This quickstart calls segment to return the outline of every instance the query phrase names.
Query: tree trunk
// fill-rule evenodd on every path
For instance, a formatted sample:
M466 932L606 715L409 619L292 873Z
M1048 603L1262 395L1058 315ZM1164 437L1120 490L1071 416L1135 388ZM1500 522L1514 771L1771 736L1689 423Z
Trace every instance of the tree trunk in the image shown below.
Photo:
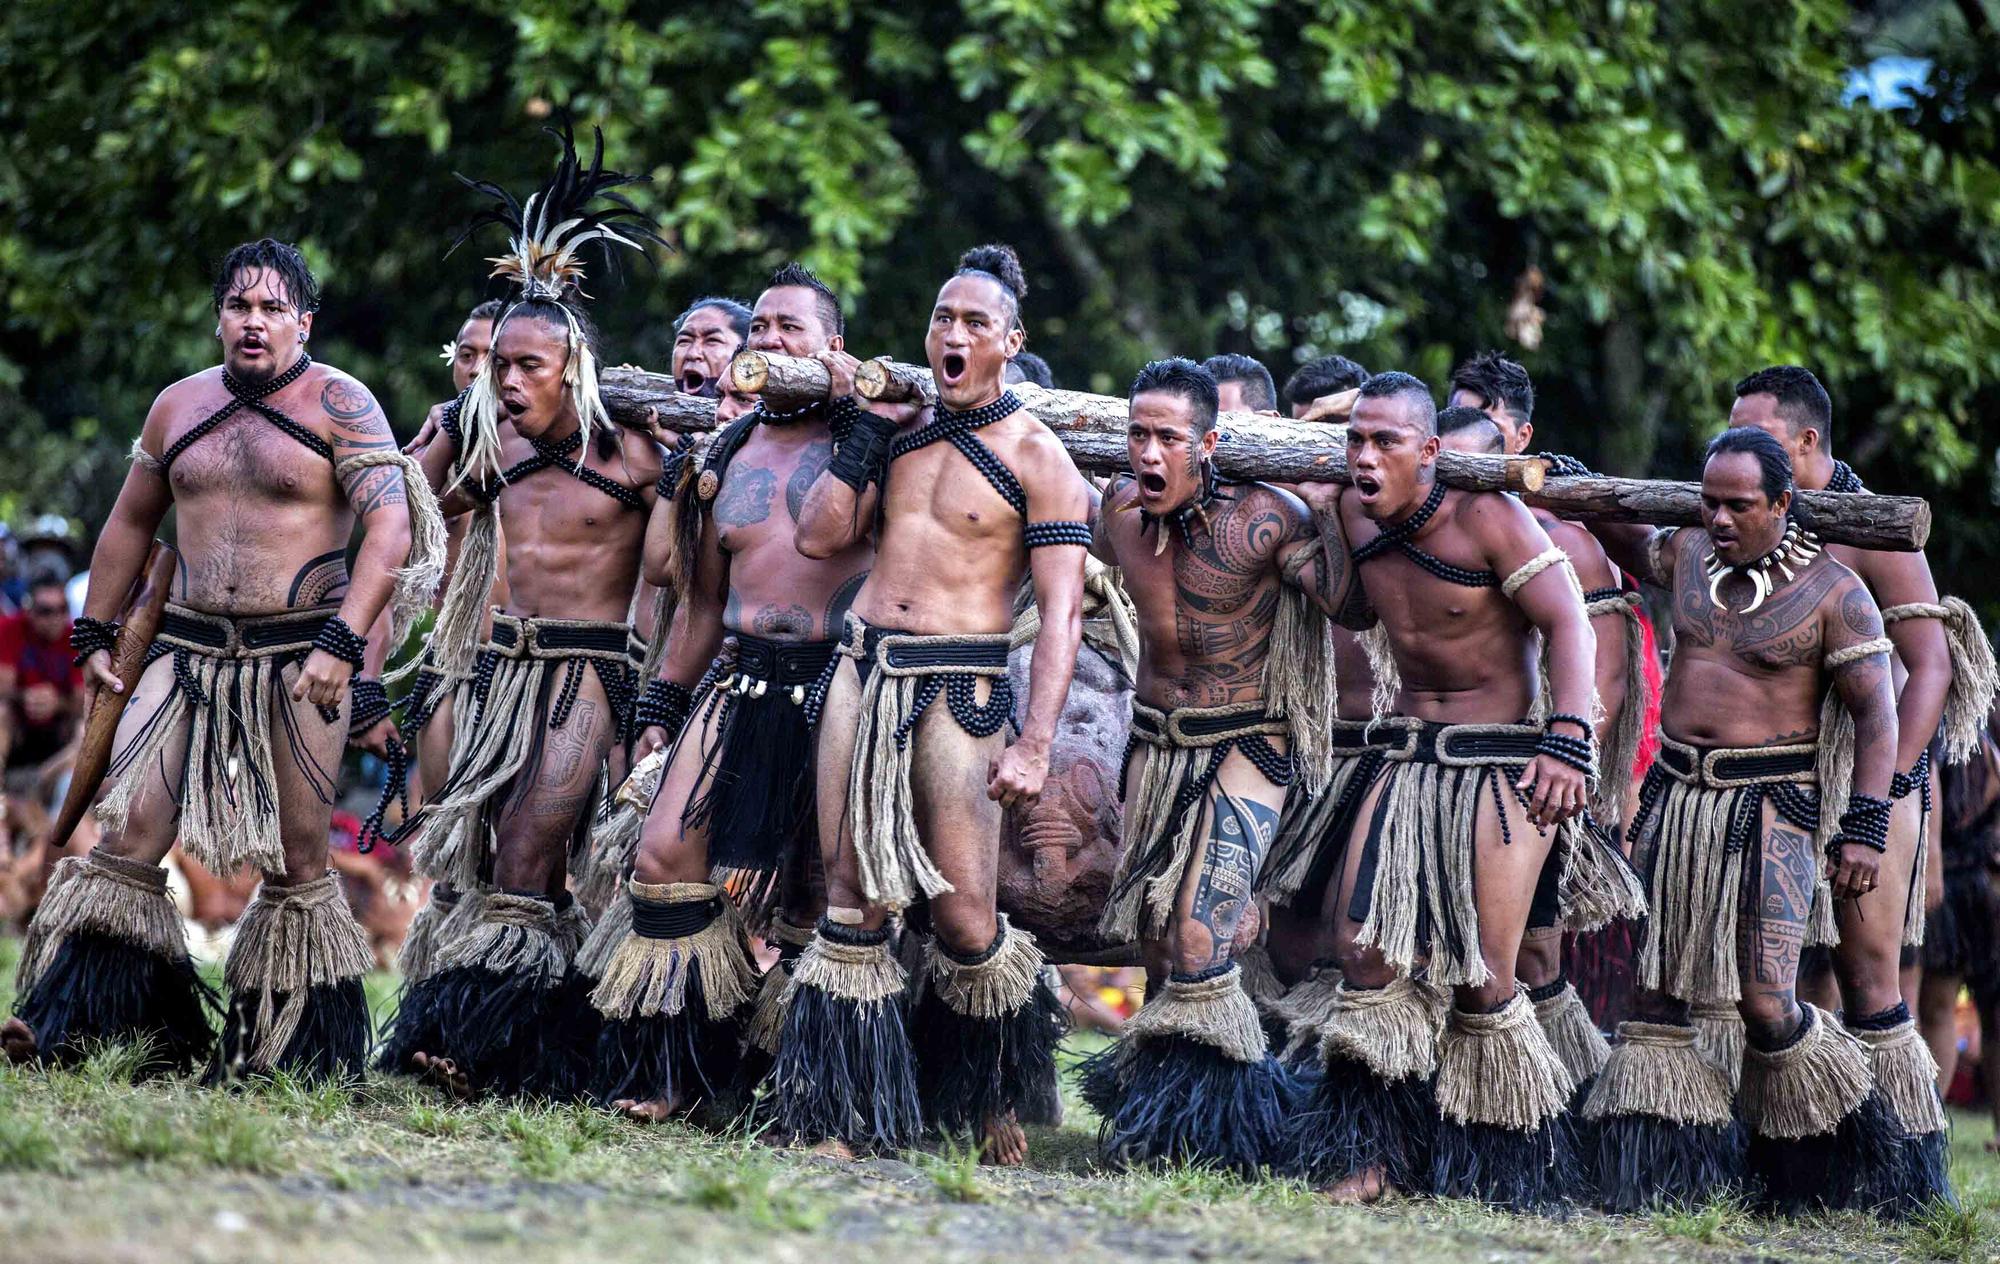
M1445 452L1437 460L1437 477L1448 485L1469 490L1514 492L1528 503L1574 519L1691 527L1700 523L1700 495L1697 483L1590 476L1558 478L1543 459ZM1345 427L1235 412L1219 416L1216 470L1229 478L1290 483L1347 480ZM1057 434L1081 470L1109 473L1126 469L1127 404L1124 399L1017 384L1012 388L1028 410ZM1922 548L1930 532L1930 507L1922 498L1806 492L1798 496L1811 515L1815 532L1829 542L1876 550L1911 551ZM615 421L643 424L647 407L657 408L661 426L686 433L713 428L713 401L677 394L666 376L611 369L603 375L601 390Z

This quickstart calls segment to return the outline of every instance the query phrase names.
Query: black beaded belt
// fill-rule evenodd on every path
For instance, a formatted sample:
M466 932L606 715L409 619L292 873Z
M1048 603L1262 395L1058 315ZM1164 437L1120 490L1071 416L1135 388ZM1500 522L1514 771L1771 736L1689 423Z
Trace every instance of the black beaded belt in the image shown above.
M1817 755L1816 746L1791 745L1768 748L1730 748L1694 746L1663 737L1657 761L1668 774L1685 783L1718 788L1735 788L1776 781L1812 781Z
M322 625L338 611L337 603L270 615L238 616L216 615L170 604L166 607L151 657L156 657L176 648L210 657L258 657L297 651L310 651Z

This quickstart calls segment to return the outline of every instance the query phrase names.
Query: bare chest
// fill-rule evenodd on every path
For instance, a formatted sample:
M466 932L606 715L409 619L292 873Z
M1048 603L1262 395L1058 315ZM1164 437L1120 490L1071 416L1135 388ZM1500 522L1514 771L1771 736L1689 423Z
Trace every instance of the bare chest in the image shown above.
M213 496L283 502L324 502L336 493L330 461L259 415L241 412L223 421L179 452L169 468L168 477L177 501L183 502ZM180 433L185 434L202 418L194 418ZM181 437L177 434L170 437L170 445Z
M497 502L511 555L544 547L614 545L629 540L636 543L644 524L644 515L563 470L552 468L538 471L504 487Z
M1830 583L1824 571L1810 571L1758 601L1758 592L1748 579L1731 575L1716 583L1702 566L1685 561L1676 568L1674 618L1677 649L1733 660L1737 665L1768 673L1817 668L1822 656L1822 632L1819 609Z
M722 549L733 554L749 553L780 545L791 551L796 528L807 495L831 458L832 446L830 438L818 438L799 444L746 443L728 464L711 510Z
M1022 518L991 480L948 442L939 441L897 457L891 464L884 509L890 517L915 515L925 517L952 534L970 540L1019 534ZM1002 484L1010 480L996 456L991 463Z

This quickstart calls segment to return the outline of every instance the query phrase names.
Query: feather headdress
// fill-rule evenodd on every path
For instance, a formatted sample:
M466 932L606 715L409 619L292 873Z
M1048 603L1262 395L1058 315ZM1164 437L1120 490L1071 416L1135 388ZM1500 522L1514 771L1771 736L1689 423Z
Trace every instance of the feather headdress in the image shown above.
M575 148L572 129L566 120L561 131L543 129L562 146L554 173L544 185L522 203L498 185L454 173L460 182L493 203L474 216L452 246L453 251L485 226L498 224L509 232L508 253L492 258L492 276L506 279L519 291L495 324L495 335L509 313L522 304L554 307L562 312L568 329L568 354L564 379L576 409L587 453L594 425L609 422L599 393L596 361L578 317L585 277L583 250L594 242L608 266L613 245L641 251L649 244L671 248L647 216L617 189L650 178L605 169L603 134L596 128L592 162L585 169ZM488 481L500 473L497 388L491 368L476 378L462 414L466 449L460 453L457 477Z

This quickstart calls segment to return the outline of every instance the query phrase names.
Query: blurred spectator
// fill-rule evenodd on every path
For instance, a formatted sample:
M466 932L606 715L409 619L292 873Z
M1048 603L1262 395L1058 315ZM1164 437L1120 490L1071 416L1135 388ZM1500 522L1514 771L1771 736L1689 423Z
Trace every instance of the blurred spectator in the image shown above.
M58 581L67 581L77 568L79 543L68 519L56 514L38 515L20 535L20 570L31 576L53 575Z
M28 587L26 609L0 619L0 753L4 753L7 790L49 805L58 798L73 755L73 743L79 734L84 695L82 673L74 664L70 641L71 614L61 578L40 574Z
M1005 374L1006 383L1027 382L1048 389L1053 389L1054 383L1050 368L1042 357L1032 352L1023 351L1015 356L1008 364Z
M0 523L0 615L10 615L20 610L26 599L26 582L20 564L20 546L11 529L5 523Z

